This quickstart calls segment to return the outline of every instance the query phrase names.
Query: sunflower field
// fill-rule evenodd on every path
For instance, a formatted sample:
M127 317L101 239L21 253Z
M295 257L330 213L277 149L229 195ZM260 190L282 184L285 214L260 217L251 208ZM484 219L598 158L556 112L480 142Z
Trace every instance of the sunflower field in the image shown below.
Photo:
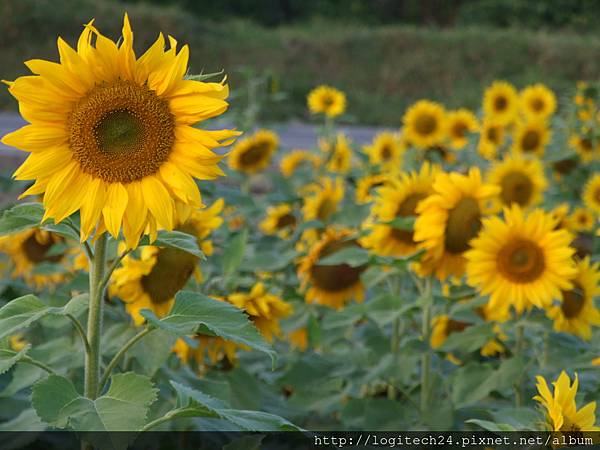
M93 20L86 24L74 48L58 38L58 62L35 59L25 62L31 74L5 83L27 125L2 137L2 143L28 153L6 188L21 198L5 207L0 218L0 431L238 431L457 430L583 432L600 431L594 409L600 392L599 275L597 225L600 212L600 88L582 81L560 96L541 83L518 88L505 81L496 81L483 92L480 110L450 109L424 98L398 114L398 129L378 133L370 144L360 147L339 129L338 121L353 108L342 91L322 84L307 94L307 109L320 122L313 148L295 149L281 141L276 131L258 127L251 115L227 116L229 88L225 74L188 74L189 47L162 35L138 56L133 49L134 34L126 14L118 42L104 36ZM90 436L88 446L118 448L117 443ZM252 441L234 448L260 448L260 434Z

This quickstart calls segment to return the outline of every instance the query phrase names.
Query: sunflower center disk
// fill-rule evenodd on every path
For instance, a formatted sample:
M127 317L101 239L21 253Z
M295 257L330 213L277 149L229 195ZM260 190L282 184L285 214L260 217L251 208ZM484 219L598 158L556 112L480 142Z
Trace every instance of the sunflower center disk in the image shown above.
M435 117L429 114L422 114L417 117L415 124L415 128L418 134L426 136L432 134L436 130L437 126L437 121Z
M161 304L166 302L173 298L177 292L183 288L191 276L198 262L198 258L180 250L168 248L161 248L158 253L156 263L149 274L142 277L141 282L142 289L150 296L153 304Z
M331 199L324 199L320 204L317 211L317 218L322 221L326 220L336 211L337 207L336 202Z
M521 206L526 206L530 201L533 191L533 186L529 177L525 174L521 172L510 172L503 177L501 181L501 197L504 204L509 205L512 203L517 203Z
M505 110L506 109L508 105L508 101L506 97L502 96L499 96L495 98L494 104L494 108L497 112L501 112Z
M126 183L135 181L155 173L168 158L175 140L174 135L175 123L167 102L159 98L152 90L130 81L120 80L113 83L96 86L75 106L69 121L69 142L75 158L84 172L109 183L119 182Z
M514 282L519 283L526 283L534 281L542 274L545 268L545 259L542 251L536 243L526 240L517 240L506 245L498 254L498 267L502 274Z
M389 146L385 145L381 150L381 159L385 161L389 160L392 156L392 152Z
M563 296L563 300L561 305L561 309L565 317L569 319L577 317L583 309L585 301L585 298L583 290L580 284L574 281L574 288L569 291L562 291Z
M257 143L245 151L240 157L240 161L241 165L245 167L249 166L253 166L259 163L268 156L268 145L261 143Z
M452 128L452 136L458 139L464 138L466 134L468 129L467 127L464 123L460 122L455 124Z
M401 202L396 212L396 217L407 217L414 216L416 208L419 202L427 197L427 195L423 193L415 193L406 197L404 201ZM392 228L391 235L394 239L410 244L414 244L413 235L414 237L414 232L410 230L405 230L396 228Z
M297 221L296 220L295 216L291 214L286 214L278 218L276 225L276 229L281 229L289 227L291 228L295 227Z
M486 133L487 139L491 142L495 144L499 144L500 138L500 134L498 128L494 126L493 126L489 128L488 128Z
M446 326L446 335L448 336L453 333L458 332L462 332L467 328L472 325L471 324L466 322L458 321L451 319L449 319Z
M481 227L481 215L478 202L472 198L467 197L460 200L454 208L450 211L447 222L445 236L445 247L448 252L456 254L460 254L468 249L470 240L476 236Z
M540 143L540 137L538 133L532 130L526 132L522 139L522 147L525 152L530 152L536 150Z
M542 111L544 108L544 102L543 100L539 98L534 98L530 103L531 108L535 111L538 112Z
M41 243L34 233L22 243L21 248L29 261L36 264L44 262L53 263L60 262L63 256L62 254L56 255L48 255L48 253L51 248L57 241L49 237L46 242Z
M315 286L325 291L334 292L338 292L343 291L351 287L360 281L360 275L366 268L366 266L352 267L346 264L334 265L321 265L315 264L311 270L311 278ZM355 241L335 241L325 246L321 251L319 255L319 260L344 248L351 246L359 246Z

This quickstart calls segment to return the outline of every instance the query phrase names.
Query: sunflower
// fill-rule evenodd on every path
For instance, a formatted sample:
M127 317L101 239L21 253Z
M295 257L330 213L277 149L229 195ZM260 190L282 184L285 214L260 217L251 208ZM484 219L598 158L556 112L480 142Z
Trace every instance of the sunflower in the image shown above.
M591 402L578 410L575 397L578 389L578 377L576 373L572 384L568 375L563 370L557 380L553 383L554 389L553 394L550 390L545 379L540 376L536 376L538 394L533 398L538 402L546 409L546 414L547 426L549 430L570 433L579 432L600 431L600 427L594 425L596 419L595 414L596 402Z
M505 130L503 125L491 120L484 120L478 145L478 151L480 155L486 159L490 160L495 158L498 152L498 149L504 144L505 136Z
M399 171L402 165L402 158L405 148L402 144L398 134L389 132L381 132L375 136L371 145L364 147L364 151L369 157L369 163L374 166L379 165L384 171Z
M294 150L283 157L280 163L280 170L284 177L288 178L301 166L307 165L315 170L322 164L322 160L319 156L304 150Z
M225 361L231 365L236 365L237 361L237 349L244 348L235 343L216 336L200 335L193 336L193 341L195 345L191 345L182 338L177 339L172 350L180 359L184 364L188 364L191 359L195 360L202 370L205 365L205 360L207 357L211 364L214 365L221 361Z
M376 192L378 189L392 182L389 174L380 174L378 175L372 175L363 177L357 181L356 190L356 202L359 204L364 204L372 202L376 199Z
M317 87L310 92L307 98L307 101L309 109L312 114L317 114L322 113L331 118L337 117L345 112L346 106L346 97L344 93L332 87L323 85Z
M273 154L277 149L279 142L277 135L273 132L268 130L259 130L252 135L238 141L229 155L228 163L230 168L234 170L246 173L255 173L267 167L270 163Z
M569 213L570 205L567 203L561 203L551 210L549 213L554 223L554 229L563 229L569 231L571 230L571 222L569 219Z
M591 325L600 326L600 311L594 306L594 299L600 292L599 281L600 283L600 272L598 269L598 263L590 264L589 258L585 258L577 263L577 273L575 277L572 281L573 285L572 289L562 291L562 302L558 305L551 306L548 310L548 316L554 320L554 330L560 332L565 332L577 335L586 340L591 339Z
M340 202L344 199L344 187L343 180L339 178L333 180L329 178L323 178L320 183L311 185L309 191L313 192L305 198L302 210L305 221L318 220L326 222L338 211Z
M517 205L504 209L504 220L498 217L487 218L483 220L483 227L480 235L471 242L472 249L466 252L467 266L466 270L468 284L478 289L482 294L491 296L485 310L493 317L506 315L511 305L520 313L534 306L542 308L550 305L554 299L560 299L562 291L573 289L571 280L577 274L572 258L574 251L569 245L573 237L566 230L554 230L555 222L550 215L538 209L526 215Z
M569 140L569 144L578 154L583 162L589 162L598 157L600 153L600 142L592 137L586 137L578 135L573 135Z
M452 319L447 315L441 315L435 317L432 322L432 330L430 338L430 346L434 349L440 348L446 341L450 335L456 332L461 332L474 324L471 323ZM494 330L496 337L489 340L481 347L480 352L482 356L492 357L505 352L505 347L500 343L508 338L496 323ZM451 360L456 358L452 357Z
M425 149L442 143L446 132L446 113L442 105L428 100L420 100L411 106L406 112L402 120L403 124L403 133L408 140L415 146L422 149Z
M546 120L555 112L557 103L555 93L544 85L540 83L527 87L520 92L520 104L522 113L529 119L539 119Z
M337 135L337 136L333 146L329 146L330 152L328 156L329 160L327 164L327 170L334 173L344 174L350 170L352 157L352 152L347 137L341 133Z
M363 228L370 231L370 234L361 239L361 244L381 256L402 256L414 253L417 249L412 231L395 228L387 224L397 218L415 217L415 211L420 202L433 193L433 183L438 169L428 163L424 163L419 172L402 173L399 177L380 190L376 202L373 206L371 216L365 223Z
M562 177L569 174L578 167L578 163L577 158L573 157L563 158L552 163L552 167L554 174L555 179L561 181Z
M538 120L519 123L515 130L513 138L513 151L526 154L541 156L543 155L546 147L551 138L551 132L546 123Z
M491 119L495 122L505 126L510 124L517 118L518 106L519 101L517 92L513 85L503 81L494 81L491 86L487 88L484 94L483 107L485 117Z
M542 198L542 194L545 189L547 184L542 163L536 158L531 158L525 159L518 155L512 156L506 155L502 161L494 163L487 175L488 182L499 187L498 203L503 205L510 206L513 202L524 208L534 205L540 202Z
M317 243L313 245L308 254L299 262L298 275L301 281L302 290L306 289L306 302L315 303L341 309L346 303L352 299L359 301L364 300L364 288L360 276L366 266L352 267L346 264L328 265L319 264L322 259L344 248L361 245L355 240L350 238L351 233L347 230L335 230L331 228L327 228Z
M266 218L261 222L259 226L262 232L268 235L276 235L281 238L284 239L288 238L293 232L296 226L298 221L290 204L282 204L268 207Z
M434 193L419 204L416 209L418 215L414 227L414 241L418 242L420 247L426 249L426 254L422 257L419 271L421 275L428 275L434 273L441 280L445 280L448 276L461 277L464 272L465 263L464 252L470 248L470 242L479 232L486 202L499 192L496 186L484 184L481 179L479 168L471 168L467 175L456 173L439 173L436 177L433 186Z
M235 293L228 296L226 300L235 306L245 311L258 330L268 342L272 342L274 338L281 336L281 331L279 321L284 318L289 316L293 311L292 306L284 301L279 297L268 292L263 283L259 282L254 285L249 293Z
M574 209L574 210L567 219L569 224L568 229L579 232L582 231L592 231L594 227L595 223L595 218L593 214L588 209L581 207Z
M586 182L582 196L586 208L592 211L598 216L600 213L600 174L595 174Z
M208 83L185 79L189 51L186 45L177 52L177 42L169 37L170 49L165 51L165 40L162 36L137 60L133 48L133 34L126 14L119 46L98 32L91 22L86 25L75 50L59 37L60 64L34 59L25 63L35 75L21 77L9 83L9 91L19 102L20 111L29 124L3 138L3 143L31 153L14 175L18 180L36 180L23 195L44 195L45 220L52 217L57 223L79 210L81 221L81 240L87 239L98 225L98 233L106 230L116 238L121 228L129 247L135 246L142 234L157 227L172 230L177 220L177 204L201 207L200 191L192 178L213 179L223 174L217 163L223 158L212 152L212 148L228 145L238 132L229 130L207 131L194 128L193 124L223 113L227 108L228 87L222 83Z
M479 131L479 125L476 117L472 112L467 109L462 108L458 110L448 112L447 117L447 131L451 147L456 150L464 148L468 142L469 134Z

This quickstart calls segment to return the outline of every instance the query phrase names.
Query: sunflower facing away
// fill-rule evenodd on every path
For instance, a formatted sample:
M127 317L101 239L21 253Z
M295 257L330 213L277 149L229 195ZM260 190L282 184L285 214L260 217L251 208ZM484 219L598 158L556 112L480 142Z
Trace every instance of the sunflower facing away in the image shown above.
M486 119L491 119L495 122L505 126L510 124L516 119L519 105L519 99L516 89L509 83L502 81L495 81L491 86L487 88L484 94L483 108Z
M446 132L446 113L442 105L428 100L420 100L411 106L406 112L402 120L403 124L403 133L411 144L419 148L424 149L443 143Z
M522 113L527 117L531 119L539 119L546 120L555 112L557 103L555 93L544 85L540 83L526 87L520 94L520 104Z
M580 157L583 162L589 162L599 157L600 151L600 142L592 137L588 137L577 135L573 135L569 140L569 145L574 148L577 153Z
M476 117L472 112L464 108L457 110L448 112L447 117L447 132L451 147L456 150L464 148L468 144L469 135L478 131L479 125Z
M478 145L478 151L481 156L486 159L491 160L495 158L501 146L503 146L505 139L505 131L504 126L499 123L492 120L484 120Z
M381 256L402 256L414 253L417 249L412 231L395 228L387 224L397 218L408 218L416 216L416 209L420 202L433 193L433 183L438 169L425 162L419 172L404 173L379 190L379 194L372 208L371 216L365 223L363 227L371 233L360 240L361 244Z
M290 204L282 204L268 207L266 217L259 225L262 232L268 235L275 235L283 239L288 238L294 231L298 221Z
M426 249L426 253L421 259L419 271L421 275L428 275L434 273L441 281L450 276L460 278L464 273L465 263L464 254L470 247L470 242L478 233L481 227L481 221L485 211L485 205L499 190L496 186L483 184L479 168L471 168L467 175L454 172L437 174L433 187L434 193L419 204L416 209L418 215L414 227L414 241L418 242L420 248Z
M481 234L471 242L472 249L465 253L467 261L467 283L490 297L486 310L492 318L505 317L512 305L518 314L534 306L541 308L550 306L553 300L560 300L562 291L567 291L573 288L571 281L576 275L575 265L572 259L574 251L569 245L573 237L566 230L554 230L555 222L550 215L538 209L526 215L517 205L504 209L504 219L493 217L484 219Z
M383 171L397 171L401 169L402 163L402 157L405 149L401 142L399 137L396 133L386 132L381 132L375 136L371 145L365 146L364 151L369 157L369 163L374 166L380 165Z
M307 166L315 170L320 167L322 161L321 157L306 150L294 150L282 157L280 164L280 169L283 176L287 178L293 175L298 168L302 166Z
M231 169L246 173L255 173L266 168L270 163L273 155L279 144L279 140L277 136L274 132L267 130L257 130L252 136L239 140L233 148L228 157L228 164Z
M538 120L534 120L526 122L519 123L515 129L513 140L513 151L530 155L543 156L545 149L551 138L551 132L546 123Z
M317 243L313 245L308 254L299 262L298 275L301 281L302 289L306 289L306 302L329 306L340 310L348 301L354 299L361 302L364 298L364 287L359 275L367 268L363 266L353 267L346 264L328 265L319 264L324 258L344 248L360 245L357 241L349 238L351 233L347 230L336 230L327 228Z
M585 205L589 210L593 211L596 215L600 215L600 174L595 174L586 182L582 196Z
M576 400L576 396L578 388L578 377L576 373L572 385L570 378L563 370L557 380L552 383L554 388L551 392L545 379L540 376L536 377L537 382L536 386L539 394L533 398L545 408L547 427L549 431L570 432L579 432L600 431L600 427L594 425L596 420L595 415L596 402L591 402L577 410Z
M169 49L165 51L165 40L162 35L140 58L136 58L133 48L133 34L126 14L120 46L100 34L91 21L86 25L75 50L58 38L60 63L32 59L25 64L35 75L21 77L9 83L9 92L18 100L21 113L30 124L4 137L1 142L31 153L14 175L18 180L35 180L35 184L22 195L43 195L44 219L53 218L57 223L79 210L81 218L81 240L88 238L98 225L98 232L106 230L116 238L121 228L129 246L133 247L147 228L172 230L177 220L177 204L201 207L200 191L193 179L213 179L223 173L217 165L221 158L210 149L228 144L238 132L229 130L207 131L194 128L194 124L222 113L227 107L228 87L222 83L209 83L183 79L187 69L189 49L184 45L178 53L176 40L169 37Z
M317 87L310 92L307 98L307 101L309 109L312 114L317 114L321 113L332 118L336 117L344 113L346 108L346 97L344 93L332 87L323 85Z
M493 164L487 175L488 182L499 187L500 191L498 195L498 203L509 207L513 202L524 208L537 204L541 201L543 192L547 185L542 162L536 158L523 158L517 155L514 156L506 155L502 161Z

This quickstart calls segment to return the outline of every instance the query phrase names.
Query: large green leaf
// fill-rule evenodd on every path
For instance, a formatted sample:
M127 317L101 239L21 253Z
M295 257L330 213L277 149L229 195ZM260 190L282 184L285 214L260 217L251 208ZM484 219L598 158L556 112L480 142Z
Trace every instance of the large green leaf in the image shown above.
M0 236L14 233L38 226L45 230L53 232L67 238L73 239L79 241L79 235L73 228L72 221L68 218L57 224L47 221L43 224L40 224L44 214L44 209L42 203L33 202L29 203L20 203L5 211L0 218Z
M489 421L477 419L471 419L464 422L471 423L479 426L484 429L488 431L497 432L505 432L518 431L514 427L508 424L502 423L497 423Z
M145 424L149 406L156 400L158 391L148 377L129 372L122 374L114 375L111 379L111 383L107 393L94 400L83 397L76 390L71 381L64 377L56 375L51 375L35 384L32 393L32 404L40 418L45 422L57 428L70 428L77 431L139 431Z
M18 352L11 349L0 349L0 374L2 374L9 370L20 360L25 356L27 352L30 348L30 345L28 345Z
M457 407L461 407L473 404L485 398L490 392L496 388L496 383L494 375L494 371L488 364L480 364L472 362L458 369L454 374L452 392L452 401Z
M464 331L452 333L444 343L441 348L442 351L460 351L468 353L482 348L487 342L495 337L492 323L486 323L467 327Z
M178 231L170 231L160 230L157 235L157 238L154 242L150 243L148 236L144 236L140 241L139 245L142 246L151 245L161 247L167 247L177 249L191 254L199 258L204 259L205 257L204 253L199 249L197 239L196 237L186 233Z
M297 431L301 429L284 419L275 415L259 411L239 410L229 408L224 402L209 396L197 390L185 386L171 380L171 384L177 392L177 411L170 417L200 417L217 418L225 420L235 425L245 431Z
M265 341L243 311L228 303L209 298L199 293L188 291L181 291L176 295L174 304L168 315L161 319L157 318L151 310L142 310L141 313L151 325L169 332L178 336L192 335L206 330L219 337L246 345L254 349L267 353L274 360L275 352Z
M248 231L245 229L235 236L229 243L223 252L222 261L222 266L223 274L226 276L232 275L240 265L243 259L248 239Z
M28 432L22 434L31 435L36 431L43 431L48 427L39 418L34 409L26 409L12 419L6 422L0 423L0 432ZM9 448L22 448L19 446L12 446ZM3 449L7 448L3 443Z
M61 315L70 314L77 315L87 308L88 297L84 294L73 298L64 307L53 307L49 306L33 295L30 294L10 301L0 309L0 339L13 334L17 331L27 327L32 323L47 315L52 314Z
M345 264L351 267L359 267L367 264L370 258L368 251L356 246L349 247L343 248L336 252L320 260L319 261L319 265L338 265Z

